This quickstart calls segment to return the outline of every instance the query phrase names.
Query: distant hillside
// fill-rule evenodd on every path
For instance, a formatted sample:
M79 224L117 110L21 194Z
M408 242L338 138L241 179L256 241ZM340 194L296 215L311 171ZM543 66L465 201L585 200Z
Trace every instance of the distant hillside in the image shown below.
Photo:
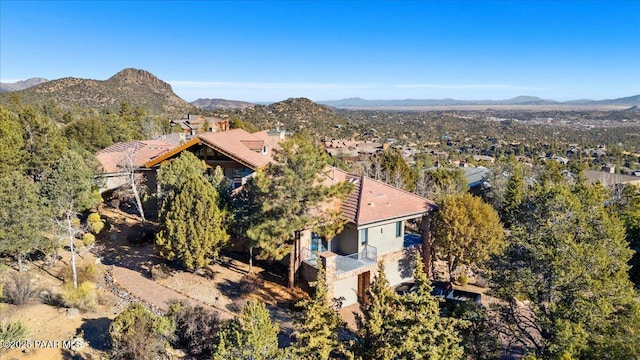
M69 108L75 105L94 108L117 107L122 100L129 102L132 106L141 106L152 113L161 114L180 114L191 108L189 104L174 93L170 85L145 70L129 68L119 72L107 80L102 81L98 80L74 78L70 77L50 81L17 92L25 103L45 103L53 101L61 108ZM0 100L7 97L4 93L0 95Z
M209 110L214 109L240 109L254 106L255 104L247 102L230 100L220 99L199 99L189 103L193 106L200 109L205 109Z
M15 91L23 90L31 87L39 85L48 81L47 79L41 78L32 78L25 80L14 83L4 83L0 82L0 92L4 92Z
M592 100L578 100L563 102L541 98L533 96L519 96L514 98L503 100L460 100L448 98L442 99L414 99L392 100L367 100L360 98L353 98L331 101L321 101L322 104L339 108L381 108L429 106L481 105L563 105L561 104L573 105L640 105L640 95L629 97L596 101Z
M268 105L258 105L241 109L222 110L222 109L213 110L213 114L220 116L240 119L251 122L263 129L269 129L278 128L294 132L309 131L312 135L319 136L346 135L342 133L346 128L347 121L345 117L335 112L334 109L324 105L320 105L306 98L291 98L286 100Z
M595 101L595 103L605 105L629 105L633 106L636 105L640 105L640 95L635 95L635 96L613 99L609 99L597 101Z

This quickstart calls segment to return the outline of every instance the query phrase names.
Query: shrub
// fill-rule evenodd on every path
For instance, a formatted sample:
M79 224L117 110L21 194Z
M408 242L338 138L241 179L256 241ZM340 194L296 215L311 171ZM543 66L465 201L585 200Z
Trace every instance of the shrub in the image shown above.
M183 349L191 355L200 358L211 358L211 343L215 341L219 329L220 321L218 313L211 311L200 306L196 307L189 306L182 303L172 303L167 315L172 319L175 325L175 337L173 343L176 347Z
M86 263L88 264L81 265L77 267L77 279L78 283L82 283L87 281L94 282L97 280L99 273L97 267L92 263ZM72 282L72 270L70 266L65 266L57 275L65 282Z
M95 237L93 234L89 233L85 233L82 237L82 241L85 246L90 246L94 244L95 242Z
M458 276L457 282L462 286L464 286L468 284L468 275L464 272Z
M152 280L160 280L168 278L171 274L171 269L165 264L156 264L151 267L150 272L150 273Z
M73 287L73 283L69 282L64 284L62 289L61 296L62 303L69 308L76 308L82 311L87 311L95 309L97 302L96 284L85 280L76 288Z
M139 303L131 303L128 308L117 316L110 325L109 332L112 344L112 357L119 359L149 359L166 358L167 352L168 340L173 332L173 324L169 318L154 315L149 310Z
M105 226L105 224L100 217L101 216L97 213L92 213L88 216L87 220L91 233L96 234L98 234Z
M14 322L4 322L4 321L0 323L0 342L24 340L30 335L30 330L27 326L22 323L18 321Z
M3 287L3 296L6 301L12 304L19 305L26 304L35 294L36 290L33 286L32 281L32 277L26 273L15 273L10 280L5 283Z

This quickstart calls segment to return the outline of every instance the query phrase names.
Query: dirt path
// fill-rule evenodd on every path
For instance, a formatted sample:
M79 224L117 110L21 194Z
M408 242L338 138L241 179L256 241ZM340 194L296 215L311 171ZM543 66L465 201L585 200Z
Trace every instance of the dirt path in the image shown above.
M112 272L115 282L127 291L133 296L148 304L156 307L164 312L168 310L168 305L173 301L181 301L193 306L201 306L213 309L219 311L221 319L231 319L233 315L204 303L190 298L178 292L163 286L150 279L146 278L139 272L123 267L114 265Z

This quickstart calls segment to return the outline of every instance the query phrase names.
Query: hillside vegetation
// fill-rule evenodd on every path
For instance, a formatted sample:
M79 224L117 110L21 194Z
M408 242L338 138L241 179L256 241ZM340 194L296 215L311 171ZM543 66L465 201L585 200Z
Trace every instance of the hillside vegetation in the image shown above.
M16 92L23 102L35 105L53 104L65 110L75 107L108 108L115 108L123 101L128 101L131 105L144 107L151 114L170 114L177 116L191 107L188 103L176 95L169 84L159 79L152 74L144 70L129 68L123 70L106 80L85 79L69 77L50 81ZM0 98L0 103L8 102L12 93L1 93Z

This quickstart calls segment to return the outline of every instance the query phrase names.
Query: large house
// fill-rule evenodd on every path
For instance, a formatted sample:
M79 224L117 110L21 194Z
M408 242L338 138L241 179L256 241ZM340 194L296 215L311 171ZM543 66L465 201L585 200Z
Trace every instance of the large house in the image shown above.
M258 132L251 134L242 129L233 129L228 131L214 132L209 132L186 137L182 143L177 143L166 138L157 140L135 141L115 144L96 153L97 158L101 164L103 169L102 177L107 179L106 184L102 190L109 190L125 183L126 177L122 168L123 159L129 154L135 159L136 171L145 175L149 188L156 188L156 173L160 165L178 156L184 151L190 151L212 168L219 166L223 169L225 176L232 180L234 187L242 185L259 169L263 168L272 161L272 150L278 147L278 142L284 139L285 131L271 130Z
M323 174L326 185L349 181L355 189L342 201L327 206L339 206L346 223L342 231L330 240L309 231L302 232L297 244L294 256L290 257L295 263L296 274L308 281L315 281L319 263L326 269L328 292L331 298L344 298L343 305L353 304L363 297L377 271L378 262L385 263L385 272L392 286L412 278L410 259L416 249L429 235L430 214L436 207L432 201L364 176L354 175L330 166ZM162 164L178 156L184 151L192 152L212 168L220 166L236 188L245 183L257 170L266 167L272 160L272 151L284 137L284 131L264 131L251 134L241 129L234 129L229 131L198 134L179 145L157 140L116 144L96 154L106 172L105 177L114 178L118 173L117 160L122 153L133 150L139 171L146 175L150 189L154 186L156 170ZM421 235L408 234L406 225L409 220L421 220L425 229Z
M435 204L429 200L368 177L350 174L335 168L330 168L325 174L328 180L335 183L347 181L354 184L354 190L339 206L347 223L343 230L331 239L326 239L310 232L303 233L300 240L297 257L302 269L302 278L308 281L315 281L317 273L319 263L325 268L329 298L343 298L343 305L351 305L363 297L378 269L378 262L384 262L385 273L392 287L412 278L411 259L424 239L419 235L406 233L406 223L411 220L422 220L428 228L431 213L435 208ZM429 236L429 231L423 231L423 236Z

